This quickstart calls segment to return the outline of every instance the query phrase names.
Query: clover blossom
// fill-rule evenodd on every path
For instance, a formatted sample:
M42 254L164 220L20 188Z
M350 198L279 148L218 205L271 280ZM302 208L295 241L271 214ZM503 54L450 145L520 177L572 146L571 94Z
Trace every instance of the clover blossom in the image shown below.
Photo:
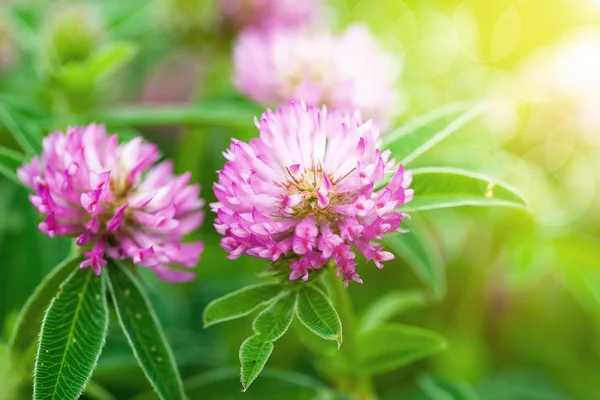
M315 0L304 0L300 1L294 0L220 0L219 3L223 17L226 23L238 29L246 27L252 27L264 29L268 29L274 25L293 26L301 26L312 23L319 16L319 3Z
M218 201L210 206L217 215L215 227L222 236L221 244L232 259L244 254L290 265L289 280L309 279L309 271L320 269L332 259L346 285L351 281L362 282L356 271L356 250L382 268L382 262L394 258L375 240L398 230L405 215L396 209L411 199L414 192L408 188L412 176L394 163L389 151L379 152L380 139L379 132L370 121L365 122L355 113L320 108L292 102L272 112L268 109L256 123L261 137L246 143L234 139L225 156L227 161L213 188ZM389 183L385 184L387 175L391 175Z
M241 33L234 47L234 82L242 93L263 104L276 106L290 100L304 101L308 105L321 106L352 111L359 109L366 118L373 118L380 127L385 127L402 109L395 86L399 73L399 67L393 55L385 52L366 26L358 24L351 26L339 36L326 31L310 30L303 28L278 27L268 30L248 29Z
M91 267L98 276L107 262L106 258L123 259L129 258L136 264L150 268L162 279L168 281L181 281L193 279L195 273L169 268L170 264L191 268L196 266L203 248L202 242L183 243L181 237L197 228L202 222L204 201L199 198L200 186L189 185L190 173L175 177L172 162L166 161L154 166L161 156L156 145L145 143L139 137L118 145L117 135L108 136L104 126L92 124L88 126L72 128L65 133L57 131L44 138L42 154L20 168L18 174L21 181L35 191L30 196L30 201L45 218L38 228L50 237L59 236L76 236L76 243L83 248L85 258L80 268Z

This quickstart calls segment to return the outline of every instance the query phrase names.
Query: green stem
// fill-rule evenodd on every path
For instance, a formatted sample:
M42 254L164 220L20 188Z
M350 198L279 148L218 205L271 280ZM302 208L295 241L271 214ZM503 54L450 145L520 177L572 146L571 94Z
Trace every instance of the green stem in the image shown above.
M370 376L362 373L356 369L357 363L356 353L358 345L357 335L358 333L358 325L356 316L348 290L345 288L342 280L336 276L336 272L333 268L329 268L326 275L331 291L332 300L339 315L342 322L343 342L340 348L345 365L346 378L339 381L340 386L339 389L345 392L353 398L359 400L372 400L376 398Z

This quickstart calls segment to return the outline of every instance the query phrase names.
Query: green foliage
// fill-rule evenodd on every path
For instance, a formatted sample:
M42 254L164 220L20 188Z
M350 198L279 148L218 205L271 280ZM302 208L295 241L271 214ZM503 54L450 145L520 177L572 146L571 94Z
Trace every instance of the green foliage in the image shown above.
M381 296L375 302L374 301L362 315L360 321L361 330L366 331L370 330L379 326L393 317L402 313L413 309L422 307L427 304L430 298L426 293L416 290L410 291L402 291L390 292Z
M431 400L481 400L475 389L470 384L463 382L453 382L432 377L428 375L423 375L418 379L417 384L423 393Z
M237 291L228 294L209 303L205 309L203 315L204 328L217 323L242 317L248 315L258 308L274 301L276 297L282 290L280 284L274 283L269 283L250 286L245 287Z
M22 165L25 160L23 156L19 153L7 148L0 147L0 174L4 175L15 183L22 184L18 178L16 172L18 168Z
M239 355L241 366L241 381L245 391L258 376L264 367L272 352L274 347L273 342L280 338L289 328L293 319L295 298L289 293L279 298L277 301L258 315L253 324L255 335L247 339L241 346Z
M84 270L77 270L65 281L56 297L52 301L43 321L37 355L35 371L34 399L77 399L83 391L94 370L106 337L108 321L108 310L106 302L106 289L104 280L94 274L92 268Z
M415 190L415 199L400 208L405 212L414 212L442 208L468 206L501 206L525 209L529 206L521 194L507 184L481 174L450 168L435 168L420 168L413 170L413 182L410 187Z
M193 399L234 399L238 398L249 400L280 400L283 394L287 400L333 400L332 390L321 382L310 376L298 373L275 371L263 371L260 379L253 383L252 389L240 394L239 387L239 371L230 369L216 370L186 379L184 383L188 395ZM141 396L138 400L151 399L151 396Z
M446 342L439 334L425 329L396 324L385 324L370 330L362 332L359 336L357 345L359 369L365 373L376 374L388 372L439 352L446 348Z
M443 298L446 291L446 280L444 266L441 257L424 230L420 225L408 221L405 218L402 222L402 229L407 229L409 232L388 234L384 238L384 242L394 254L407 263L409 266L436 298Z
M41 142L40 138L33 134L28 129L24 129L20 121L15 120L10 109L2 102L0 102L0 126L4 126L9 132L20 147L24 150L27 155L33 155L38 153L41 149Z
M433 110L426 114L408 122L384 136L384 146L392 151L393 156L396 158L399 164L405 165L409 164L425 152L478 116L483 110L482 105L474 105L470 102L462 102L444 106ZM450 116L455 118L449 120Z
M295 299L293 295L286 293L269 307L262 311L256 318L253 323L253 329L255 333L260 335L266 340L273 342L279 339L288 329L293 318L294 312Z
M92 90L105 79L109 77L121 68L133 58L137 50L135 46L130 43L125 42L121 43L112 43L101 48L90 55L90 57L82 61L68 63L61 67L57 73L56 77L67 89L79 92L87 90Z
M109 392L103 387L92 380L88 382L84 394L85 398L92 400L116 400L110 392Z
M342 327L340 318L333 306L331 302L321 290L315 287L308 286L298 291L296 305L296 314L302 323L315 334L327 340L335 340L339 347L342 343Z
M274 344L263 336L255 335L245 340L241 345L239 355L241 367L241 380L244 391L247 389L258 376L264 367L274 349Z
M39 334L46 310L57 294L60 293L60 288L64 281L75 271L82 260L81 255L75 255L68 258L63 262L55 267L41 282L22 308L9 343L9 348L14 358L19 359L25 358L28 350L34 345ZM24 363L29 366L30 362ZM33 367L33 361L30 366Z
M157 318L148 299L139 283L132 273L120 264L111 263L111 268L106 268L105 272L109 277L109 287L119 321L131 347L141 367L149 381L161 399L169 400L184 399L185 397L181 380L173 355Z
M249 129L255 129L253 122L254 117L262 113L262 109L247 103L241 102L207 101L201 104L190 106L154 107L121 107L111 110L99 112L93 117L106 123L121 126L151 126L174 125L214 125L228 127L239 127Z

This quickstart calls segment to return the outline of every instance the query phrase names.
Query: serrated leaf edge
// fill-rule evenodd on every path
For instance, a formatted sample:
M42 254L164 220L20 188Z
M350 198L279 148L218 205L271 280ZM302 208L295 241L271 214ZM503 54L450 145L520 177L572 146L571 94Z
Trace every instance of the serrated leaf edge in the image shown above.
M105 320L104 329L103 342L97 355L92 370L86 381L82 387L82 390L77 394L77 398L83 393L95 370L100 356L105 345L108 331L108 324L109 320L107 311L107 317ZM37 371L38 358L41 350L42 329L40 332L38 343L38 348L36 352L36 356L34 374L34 389L33 398L36 399L37 397L36 393L37 387L35 383ZM77 318L74 318L72 322L65 350L59 369L59 376L64 364L65 358L64 356L67 352L72 342L72 334L74 322ZM105 309L109 308L108 307L106 299L106 286L104 280L100 279L102 287L101 292L102 301ZM48 308L46 309L42 323L42 327L44 326L49 310L58 298L56 295L52 300ZM89 270L85 286L87 289L88 283L95 277ZM81 271L77 269L64 281L61 288L77 273ZM80 296L75 314L78 315L80 310L83 296ZM55 398L57 386L55 384L52 398Z
M213 325L223 322L230 321L236 319L241 318L250 314L255 311L259 308L270 304L279 299L282 295L283 291L266 301L258 303L255 307L248 311L243 313L237 314L211 322L207 323L206 319L206 315L207 311L212 305L225 299L233 297L242 292L251 289L267 286L272 286L279 285L279 283L263 283L261 284L249 285L230 293L213 300L209 303L208 303L203 312L202 321L203 319L203 328L207 328Z
M303 325L307 327L310 331L314 333L318 336L326 340L335 340L338 346L338 350L340 349L342 342L343 338L342 331L342 325L341 320L337 311L328 297L323 291L318 288L313 286L309 289L313 289L318 292L325 297L328 302L334 311L337 318L340 324L340 332L331 338L326 337L316 332L307 325L302 320L299 315L298 310L298 304L300 300L299 298L301 294L301 290L297 292L295 313L298 318ZM314 311L314 308L311 303L311 307Z
M186 398L182 380L179 372L175 358L157 317L155 314L150 302L138 280L133 277L130 271L126 268L113 260L115 266L121 269L140 293L143 300L148 305L149 314L154 324L156 325L158 333L161 339L166 345L166 349L170 362L175 368L177 383L181 390L184 399ZM119 323L136 359L141 366L142 363L136 349L132 342L132 338L124 327L121 315L116 306L115 308L115 312L119 321ZM157 389L152 379L147 374L145 369L141 368L148 381L162 400L162 395ZM114 300L114 289L108 275L105 279L109 282L109 289ZM163 399L166 400L172 400L170 399Z

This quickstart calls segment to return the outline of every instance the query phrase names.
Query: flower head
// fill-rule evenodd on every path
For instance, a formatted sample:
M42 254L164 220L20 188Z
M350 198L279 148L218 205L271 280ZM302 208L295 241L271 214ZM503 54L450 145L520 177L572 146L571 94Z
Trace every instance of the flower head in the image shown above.
M294 26L300 26L312 22L318 14L319 9L317 0L304 0L300 1L294 0L220 0L219 2L224 19L227 23L237 28L252 27L267 29L275 25Z
M398 96L394 88L400 70L394 58L384 51L365 26L353 25L338 37L328 32L315 32L300 28L276 28L266 31L248 29L241 33L234 50L235 82L239 90L253 99L268 105L278 105L290 100L303 101L308 104L352 111L361 110L365 117L372 118L380 125L386 126L400 109Z
M119 145L116 135L108 136L104 127L94 124L70 129L66 133L55 132L44 139L42 154L19 169L18 174L21 181L36 192L29 197L32 203L45 218L38 228L49 236L76 236L76 243L85 248L82 268L91 267L98 275L107 263L105 257L120 259L131 258L134 263L153 269L160 278L169 281L189 280L195 276L192 272L169 269L170 263L190 268L196 266L203 248L202 242L182 243L182 237L199 226L203 218L203 200L198 197L200 189L198 185L189 185L190 173L174 177L172 164L167 161L154 165L160 157L157 147L138 138Z
M340 275L346 282L361 281L356 271L355 250L382 268L381 262L392 259L394 255L384 250L374 239L382 239L383 235L398 230L405 215L395 210L412 198L412 189L407 189L411 179L410 174L404 172L402 166L396 168L388 150L382 153L378 149L380 142L379 132L370 121L364 123L357 114L290 103L273 112L267 110L257 124L260 131L260 139L253 139L249 144L235 140L224 155L228 161L218 175L220 181L213 186L218 202L210 205L217 214L215 225L217 231L225 236L221 243L232 259L244 254L276 261L289 261L291 280L309 278L309 271L319 269L333 259ZM386 186L376 191L376 186L384 183L385 174L394 175Z

